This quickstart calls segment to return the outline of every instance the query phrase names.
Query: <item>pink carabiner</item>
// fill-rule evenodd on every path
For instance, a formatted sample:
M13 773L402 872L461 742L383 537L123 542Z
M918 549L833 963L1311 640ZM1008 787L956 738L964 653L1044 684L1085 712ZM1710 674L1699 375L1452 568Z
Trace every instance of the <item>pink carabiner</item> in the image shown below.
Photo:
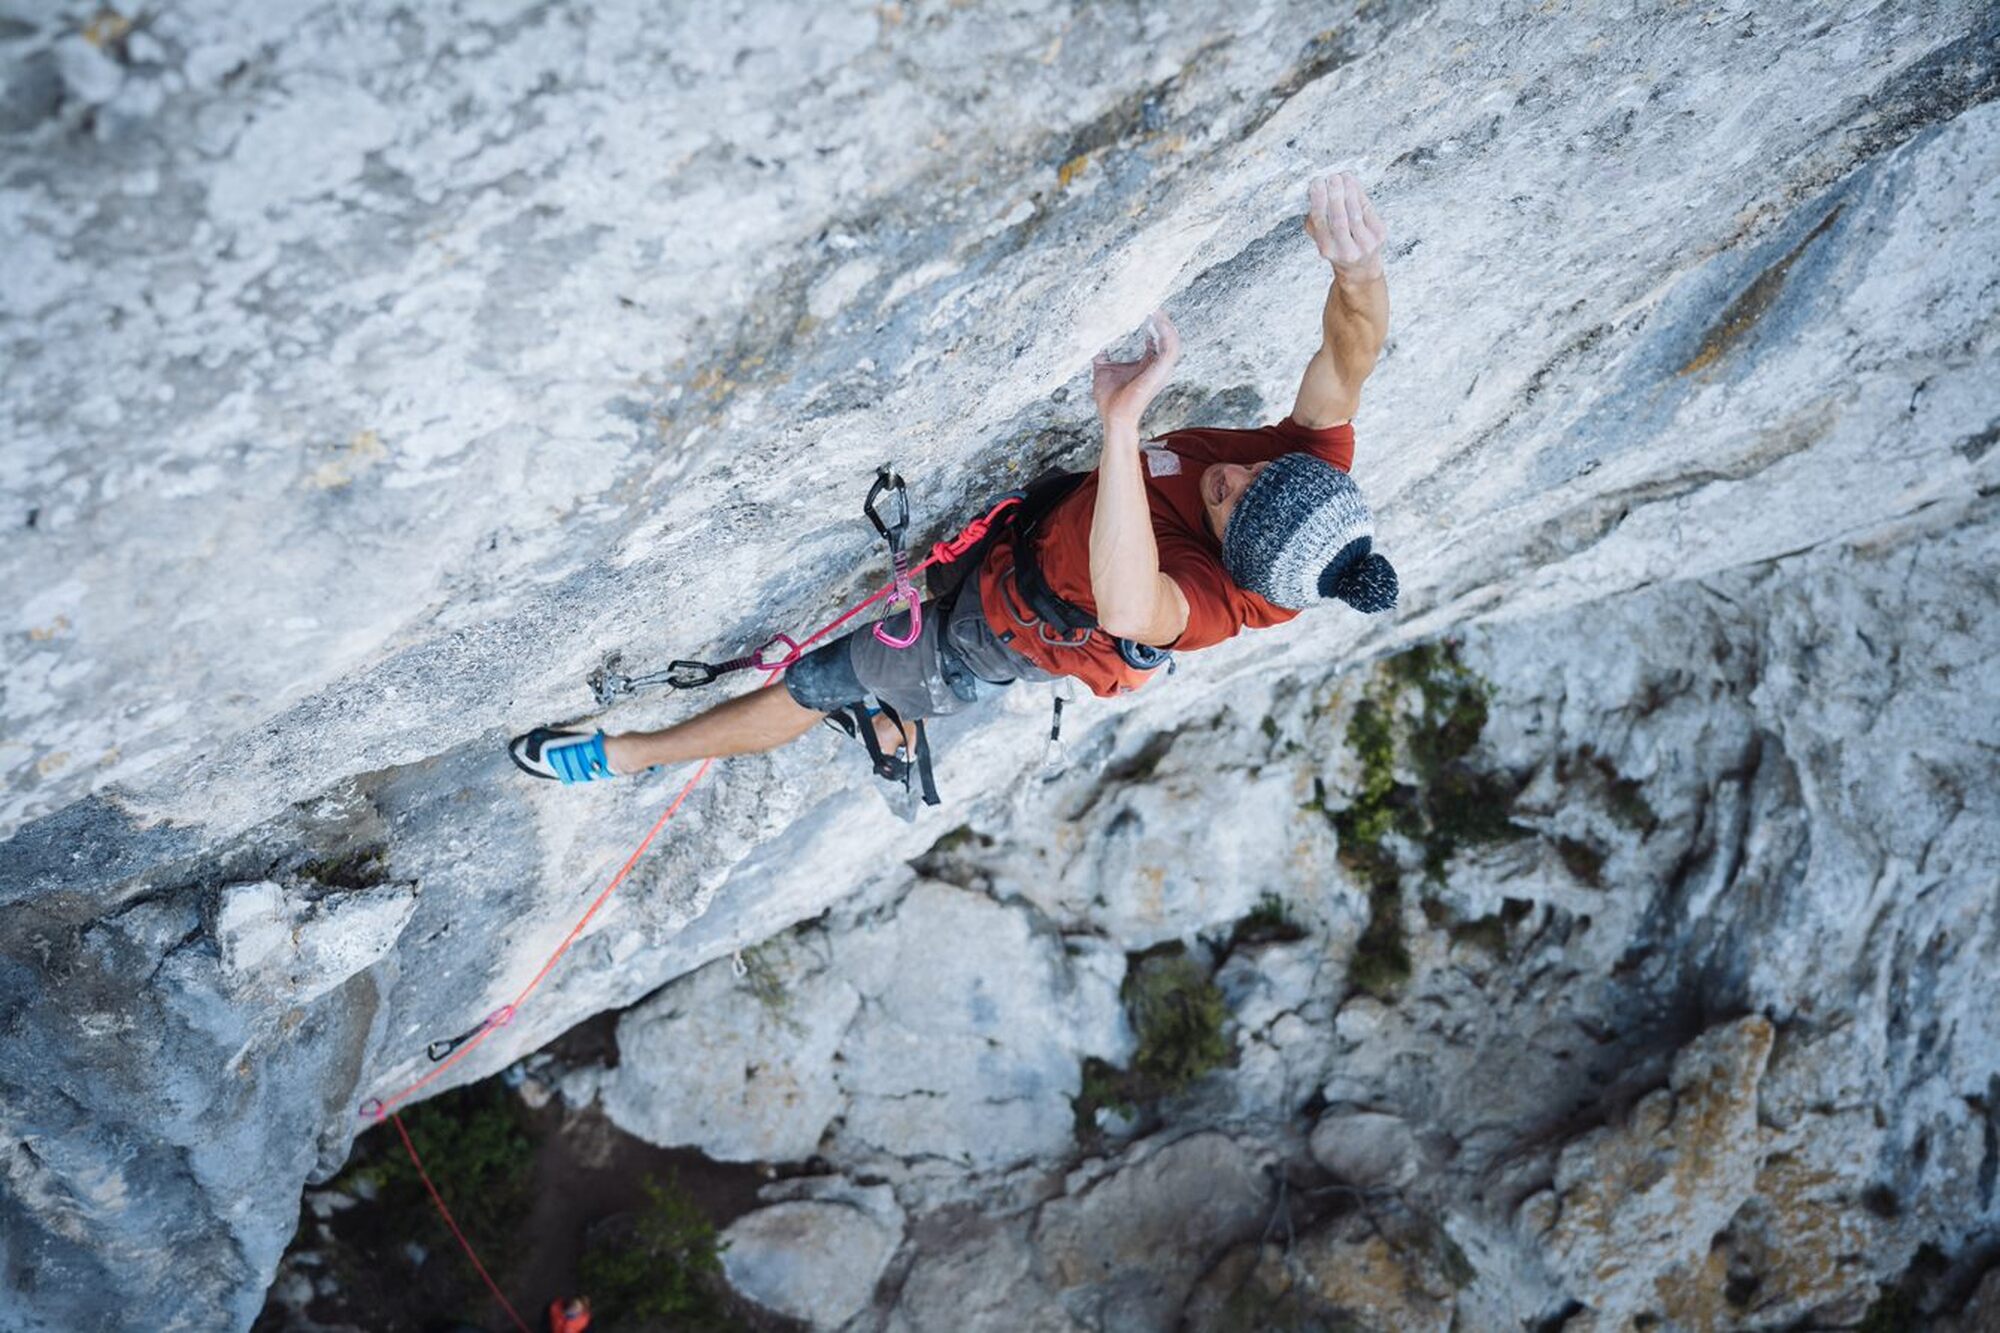
M802 655L801 645L789 636L779 632L758 648L752 656L752 665L757 669L769 672L781 671L796 663ZM785 645L786 650L783 656L775 661L767 660L766 654L779 643Z
M898 649L906 649L913 645L921 634L922 616L919 596L910 579L908 554L898 549L893 555L893 590L889 602L890 608L900 604L907 606L910 622L907 636L899 638L888 631L884 622L878 622L873 629L874 637L886 646Z
M898 600L907 602L910 624L907 634L899 638L887 630L886 621L877 623L873 628L874 637L887 646L897 649L907 649L917 642L922 630L922 616L920 604L914 589L903 580L897 591L898 595L890 601L892 608Z

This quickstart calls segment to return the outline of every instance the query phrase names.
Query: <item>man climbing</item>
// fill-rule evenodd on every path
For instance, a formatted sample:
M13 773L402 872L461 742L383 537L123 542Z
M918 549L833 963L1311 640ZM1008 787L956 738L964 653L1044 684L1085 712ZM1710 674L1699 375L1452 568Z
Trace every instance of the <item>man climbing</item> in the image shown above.
M662 730L609 735L537 728L509 744L515 763L532 775L572 782L637 772L653 766L775 749L829 717L873 744L879 774L906 774L922 718L953 713L1017 680L1079 679L1100 696L1129 692L1156 674L1170 652L1208 648L1247 628L1275 627L1325 597L1373 614L1394 607L1398 581L1387 560L1372 551L1373 518L1349 472L1354 448L1351 419L1386 336L1390 308L1382 261L1387 230L1354 176L1337 172L1311 181L1305 230L1334 272L1322 317L1322 341L1305 370L1290 416L1252 430L1186 429L1142 445L1139 427L1144 411L1168 381L1181 350L1178 333L1162 311L1149 320L1147 349L1135 362L1095 359L1091 387L1105 435L1097 470L1032 489L1022 517L939 604L926 604L917 640L900 650L861 630L818 647L788 668L782 689L758 689Z

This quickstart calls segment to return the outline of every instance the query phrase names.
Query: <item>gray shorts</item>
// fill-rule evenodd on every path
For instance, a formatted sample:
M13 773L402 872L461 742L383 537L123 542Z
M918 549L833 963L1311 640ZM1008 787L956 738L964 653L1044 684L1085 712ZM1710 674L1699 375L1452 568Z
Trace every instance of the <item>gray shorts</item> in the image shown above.
M953 714L1019 680L1044 681L1054 677L1001 643L983 618L975 570L945 602L941 615L935 600L923 604L921 632L917 642L907 649L895 649L876 640L869 625L813 650L787 670L784 684L794 700L805 707L827 713L870 697L881 700L907 720ZM908 630L907 612L887 617L887 627L899 636Z

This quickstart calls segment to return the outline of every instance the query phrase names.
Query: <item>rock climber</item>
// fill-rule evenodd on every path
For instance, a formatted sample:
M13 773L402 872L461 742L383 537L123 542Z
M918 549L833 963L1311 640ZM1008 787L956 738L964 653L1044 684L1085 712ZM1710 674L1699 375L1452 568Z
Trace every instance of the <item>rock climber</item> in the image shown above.
M538 728L512 740L509 753L525 772L565 782L588 781L693 760L769 750L794 740L824 719L873 727L876 751L907 760L918 720L957 712L1013 682L1073 677L1102 697L1128 692L1157 674L1167 655L1219 644L1245 628L1276 627L1327 597L1369 614L1391 610L1398 594L1395 570L1373 547L1372 515L1350 473L1355 443L1351 420L1387 335L1389 303L1383 260L1387 229L1355 176L1342 172L1312 178L1304 229L1332 270L1321 334L1287 418L1255 429L1184 429L1141 443L1143 412L1168 382L1180 354L1179 334L1162 311L1151 317L1146 350L1134 361L1094 360L1091 389L1104 434L1099 464L1013 540L997 540L942 604L925 604L918 641L898 650L863 629L819 646L788 667L782 688L757 689L661 730L615 734Z
M558 1298L552 1301L548 1309L548 1323L549 1333L589 1333L591 1326L591 1309L587 1299L579 1297L566 1300Z

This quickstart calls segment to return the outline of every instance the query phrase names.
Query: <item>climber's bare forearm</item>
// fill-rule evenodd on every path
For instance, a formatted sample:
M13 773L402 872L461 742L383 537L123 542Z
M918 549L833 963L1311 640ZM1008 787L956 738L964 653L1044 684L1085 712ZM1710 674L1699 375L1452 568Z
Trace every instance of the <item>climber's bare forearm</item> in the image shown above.
M1322 313L1322 343L1307 366L1295 404L1292 418L1308 428L1324 428L1351 420L1358 408L1361 387L1376 365L1387 336L1390 310L1383 260L1387 230L1356 178L1347 173L1332 173L1311 182L1305 229L1335 273Z
M1162 572L1146 489L1140 445L1140 423L1146 407L1166 383L1180 352L1179 334L1163 309L1149 317L1147 348L1135 362L1117 362L1102 354L1093 360L1092 390L1104 433L1088 553L1092 596L1099 625L1108 634L1160 646L1172 643L1183 631L1190 611L1178 585Z
M1160 571L1157 541L1146 496L1137 426L1133 422L1107 421L1089 544L1091 584L1098 622L1107 633L1146 642L1172 642L1186 619L1185 600L1178 586Z
M1371 275L1339 275L1330 287L1322 316L1323 342L1309 363L1294 407L1293 418L1309 428L1321 428L1350 421L1358 409L1361 387L1376 366L1387 335L1390 310L1386 280L1378 260Z

